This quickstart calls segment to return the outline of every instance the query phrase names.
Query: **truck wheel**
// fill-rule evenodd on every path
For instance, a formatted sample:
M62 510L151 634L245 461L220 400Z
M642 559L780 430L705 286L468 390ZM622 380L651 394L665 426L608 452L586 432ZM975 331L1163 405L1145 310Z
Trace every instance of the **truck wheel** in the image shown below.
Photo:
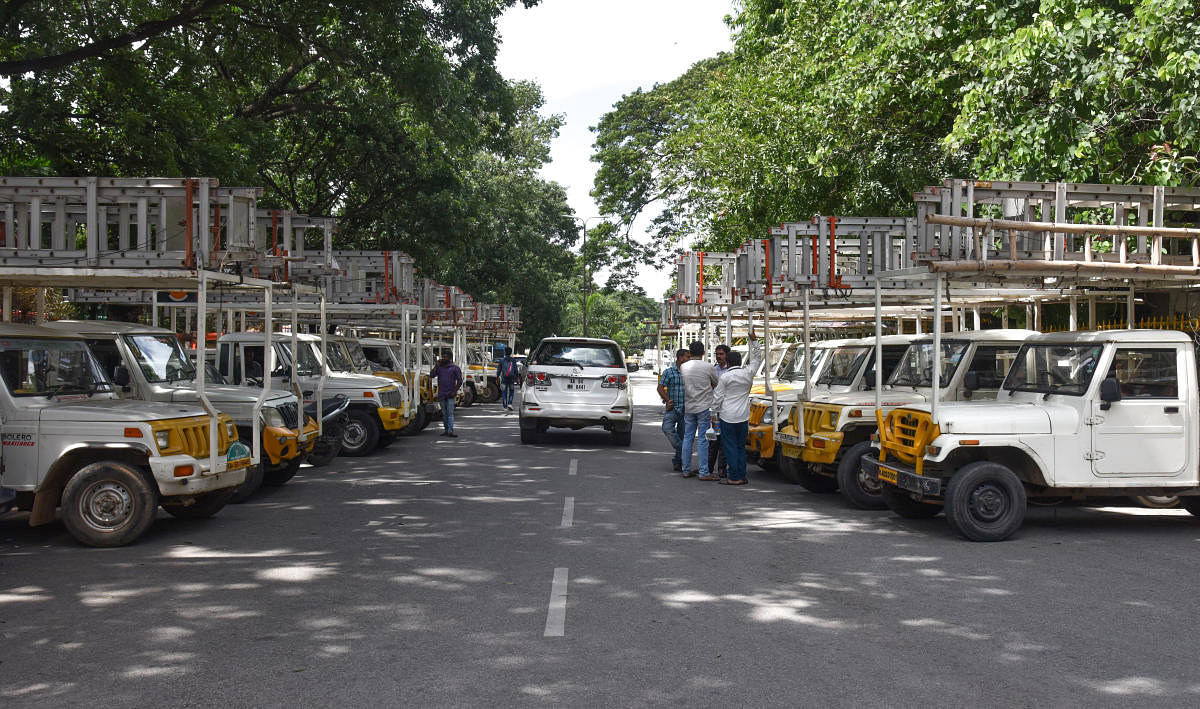
M326 443L319 439L314 445L313 449L308 455L308 460L309 464L315 467L320 467L328 464L341 452L341 440L331 443Z
M800 459L784 456L781 461L780 470L784 478L790 482L796 484L801 484L801 469L806 468L806 464Z
M395 441L398 436L398 432L384 432L380 435L377 446L377 449L383 449L388 447Z
M842 495L854 506L866 510L878 510L885 509L886 505L880 495L881 483L863 470L862 459L871 449L870 441L862 441L849 448L843 455L837 469L837 484Z
M351 409L348 414L349 419L343 431L341 454L353 457L365 456L376 449L381 433L380 426L373 412L368 412L361 409Z
M611 432L612 440L615 445L620 446L629 446L631 443L632 430L619 431L615 430Z
M416 415L412 421L398 431L399 435L406 436L412 436L417 434L425 428L427 416L423 405L417 407Z
M1023 484L1013 471L1006 466L992 461L978 461L963 467L951 478L946 490L945 503L947 519L951 526L965 538L974 541L1001 541L1008 538L1022 525L1027 505L1027 497Z
M302 456L297 456L289 461L281 468L274 470L265 472L263 477L262 484L269 486L280 486L286 483L295 476L299 469L302 461Z
M490 382L479 394L479 400L484 403L494 403L500 400L500 389L498 385Z
M760 456L757 461L758 465L765 470L773 472L778 472L781 468L782 453L781 449L777 449L772 457L768 458Z
M62 499L62 519L69 533L82 544L98 547L114 547L131 543L143 534L153 522L158 504L158 490L143 472L125 463L114 461L102 461L87 465L74 474L66 484Z
M173 516L180 519L206 519L211 517L223 508L232 498L235 488L226 488L195 496L191 504L185 504L177 502L170 502L171 498L165 498L161 505L163 509Z
M942 505L916 501L903 491L889 484L880 484L880 496L887 508L891 509L898 516L908 519L921 519L932 518L944 510Z
M460 405L463 408L467 408L473 405L476 400L476 391L473 384L464 386L462 399Z
M1169 509L1181 507L1180 497L1171 495L1151 495L1149 496L1135 496L1130 499L1140 506L1151 509Z
M780 467L785 477L790 481L800 485L810 492L821 494L834 493L837 489L837 481L832 478L813 472L807 463L801 459L782 456Z

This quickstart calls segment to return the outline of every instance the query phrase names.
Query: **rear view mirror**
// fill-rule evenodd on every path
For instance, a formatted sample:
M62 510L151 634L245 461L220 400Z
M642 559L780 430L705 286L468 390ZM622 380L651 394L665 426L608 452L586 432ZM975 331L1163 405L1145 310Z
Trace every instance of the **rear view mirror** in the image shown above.
M1114 377L1109 377L1102 380L1100 387L1101 410L1109 410L1112 402L1120 401L1122 397L1120 385L1119 381Z
M973 391L980 388L980 384L979 373L974 371L968 371L964 377L964 388L969 391Z
M129 387L131 379L129 371L124 365L115 365L113 372L113 382L120 387Z

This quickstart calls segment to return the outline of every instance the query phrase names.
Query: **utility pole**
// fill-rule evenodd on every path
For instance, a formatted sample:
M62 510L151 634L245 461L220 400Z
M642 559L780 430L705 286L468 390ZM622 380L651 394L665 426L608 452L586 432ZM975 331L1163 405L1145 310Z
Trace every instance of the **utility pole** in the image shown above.
M593 219L607 219L610 215L597 215L582 219L572 216L572 219L581 223L583 227L581 254L583 261L585 276L585 295L582 307L582 320L583 336L588 337L588 302L591 292L591 282L590 269L586 250L588 222Z

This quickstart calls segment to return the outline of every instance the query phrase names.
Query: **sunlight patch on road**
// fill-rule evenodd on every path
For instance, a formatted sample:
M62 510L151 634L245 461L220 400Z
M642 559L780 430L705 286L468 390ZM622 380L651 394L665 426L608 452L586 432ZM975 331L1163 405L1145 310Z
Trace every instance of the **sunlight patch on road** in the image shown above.
M260 570L255 574L257 578L267 581L290 582L309 582L322 579L334 573L334 569L310 565L295 565L291 566L284 566Z

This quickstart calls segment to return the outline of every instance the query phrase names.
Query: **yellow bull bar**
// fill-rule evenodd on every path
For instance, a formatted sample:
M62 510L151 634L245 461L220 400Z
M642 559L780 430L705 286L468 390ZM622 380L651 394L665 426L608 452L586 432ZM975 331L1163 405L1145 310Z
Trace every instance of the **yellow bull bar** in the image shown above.
M880 450L879 461L885 462L889 454L893 455L899 460L914 467L916 474L922 475L924 457L928 445L940 435L940 428L932 422L931 415L927 412L899 408L891 411L885 417L881 410L875 410L879 433Z
M809 402L803 402L805 439L801 457L805 462L819 464L832 464L836 459L841 446L844 434L836 430L842 407L838 405L826 405Z

